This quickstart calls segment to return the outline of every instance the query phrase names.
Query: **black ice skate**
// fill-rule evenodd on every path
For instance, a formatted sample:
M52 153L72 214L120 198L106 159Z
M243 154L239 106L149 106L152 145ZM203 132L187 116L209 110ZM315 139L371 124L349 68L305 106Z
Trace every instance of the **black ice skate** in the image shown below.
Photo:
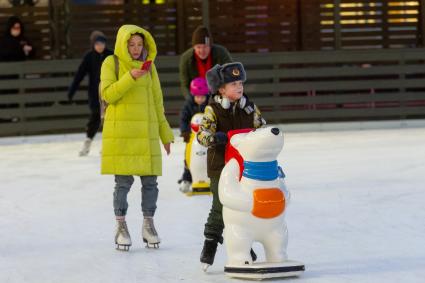
M129 249L132 244L130 235L125 221L117 221L117 228L115 238L116 249L120 251L129 251Z
M212 239L206 238L200 257L200 262L204 264L203 265L202 267L205 272L207 271L208 267L212 265L213 264L217 248L218 243L216 240Z
M151 217L145 217L143 223L142 234L143 242L145 242L147 248L159 248L160 239L154 225L153 218Z

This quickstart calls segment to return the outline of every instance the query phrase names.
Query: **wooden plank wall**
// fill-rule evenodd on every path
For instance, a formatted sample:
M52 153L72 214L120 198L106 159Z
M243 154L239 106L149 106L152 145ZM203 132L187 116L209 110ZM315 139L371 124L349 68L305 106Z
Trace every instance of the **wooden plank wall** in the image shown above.
M163 55L175 55L177 47L177 22L176 1L167 1L165 5L145 4L105 5L70 5L70 19L71 57L79 57L90 47L89 36L91 31L95 30L99 30L105 33L108 38L108 45L112 48L114 47L116 34L120 26L124 24L133 24L138 25L150 31L156 40L158 52Z
M237 1L221 0L209 0L208 11L210 25L214 41L224 45L232 52L279 52L284 51L389 48L423 47L424 37L422 0L403 1L391 0L244 0ZM118 1L114 4L101 4L93 5L73 4L69 1L53 1L52 7L27 7L1 8L0 17L0 25L4 25L8 16L15 14L21 16L28 28L28 36L34 43L39 51L38 58L50 59L67 58L80 58L89 47L89 35L91 31L97 29L105 32L109 39L110 47L113 47L117 29L124 23L137 24L150 30L155 37L160 55L178 55L191 45L191 36L194 29L203 22L202 16L203 0L168 0L161 4L128 1L125 5L123 1Z
M3 36L8 18L15 15L20 17L25 27L25 34L28 39L36 49L36 57L40 59L51 59L51 52L52 40L51 33L52 29L50 20L49 9L48 7L18 7L10 8L4 7L0 9L0 26L1 36Z
M245 65L248 79L245 85L245 91L260 108L268 123L311 122L420 118L425 118L425 49L390 49L384 50L289 52L255 53L235 53L234 58ZM73 105L67 102L66 92L80 60L52 60L0 64L0 136L64 132L83 131L88 117L87 97L84 80L83 87L77 94ZM179 123L179 114L184 102L179 86L178 69L179 56L159 56L156 61L163 91L166 116L172 126L177 127Z
M264 52L297 50L298 44L298 6L297 1L289 0L274 1L254 0L229 1L225 0L215 0L210 2L209 8L210 24L214 40L225 45L230 50L234 52Z
M202 0L181 0L177 1L178 5L178 20L181 27L178 31L178 35L180 42L181 40L181 45L178 50L177 54L181 53L188 48L191 47L192 34L196 27L203 24L202 13Z
M77 93L77 103L72 105L67 103L67 90L72 78L72 76L78 66L79 60L49 60L45 61L32 61L0 64L0 135L19 135L39 133L60 132L64 129L71 132L83 129L86 122L88 111L87 100L84 96L84 90L87 83L87 79L82 85L82 90ZM82 97L84 97L82 102L78 101Z
M305 121L314 122L358 120L401 119L417 117L425 117L425 58L424 49L410 49L394 50L368 50L271 53L266 56L259 54L251 54L248 58L236 57L244 62L248 75L248 82L245 89L260 107L270 122L296 122Z
M320 33L321 49L359 49L382 48L401 48L416 47L420 42L420 30L419 26L420 6L420 1L364 0L313 0L319 7L319 18L321 29Z

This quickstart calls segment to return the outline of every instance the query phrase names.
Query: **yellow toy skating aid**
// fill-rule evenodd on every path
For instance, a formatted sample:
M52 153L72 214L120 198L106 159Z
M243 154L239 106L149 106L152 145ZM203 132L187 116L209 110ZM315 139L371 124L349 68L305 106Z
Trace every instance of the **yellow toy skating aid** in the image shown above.
M211 194L210 187L210 181L207 175L207 148L201 145L196 138L196 134L199 129L199 126L202 120L203 114L201 113L196 113L192 118L191 122L191 126L192 130L190 139L186 146L185 153L185 159L192 176L192 181L191 190L185 194L189 196L198 195L207 195Z

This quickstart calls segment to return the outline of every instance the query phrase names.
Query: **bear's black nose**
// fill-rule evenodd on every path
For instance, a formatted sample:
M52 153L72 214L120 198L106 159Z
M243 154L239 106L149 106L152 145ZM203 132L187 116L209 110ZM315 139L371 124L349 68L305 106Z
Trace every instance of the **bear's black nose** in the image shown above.
M281 131L277 128L272 128L271 131L274 135L278 135L280 132Z

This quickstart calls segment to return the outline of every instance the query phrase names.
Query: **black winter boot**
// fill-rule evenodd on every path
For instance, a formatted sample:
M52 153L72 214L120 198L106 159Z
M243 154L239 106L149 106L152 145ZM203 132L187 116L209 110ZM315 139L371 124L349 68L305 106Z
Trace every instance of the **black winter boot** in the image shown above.
M204 245L201 253L200 258L201 263L203 263L211 265L213 264L217 248L218 243L216 240L207 238L204 242Z

